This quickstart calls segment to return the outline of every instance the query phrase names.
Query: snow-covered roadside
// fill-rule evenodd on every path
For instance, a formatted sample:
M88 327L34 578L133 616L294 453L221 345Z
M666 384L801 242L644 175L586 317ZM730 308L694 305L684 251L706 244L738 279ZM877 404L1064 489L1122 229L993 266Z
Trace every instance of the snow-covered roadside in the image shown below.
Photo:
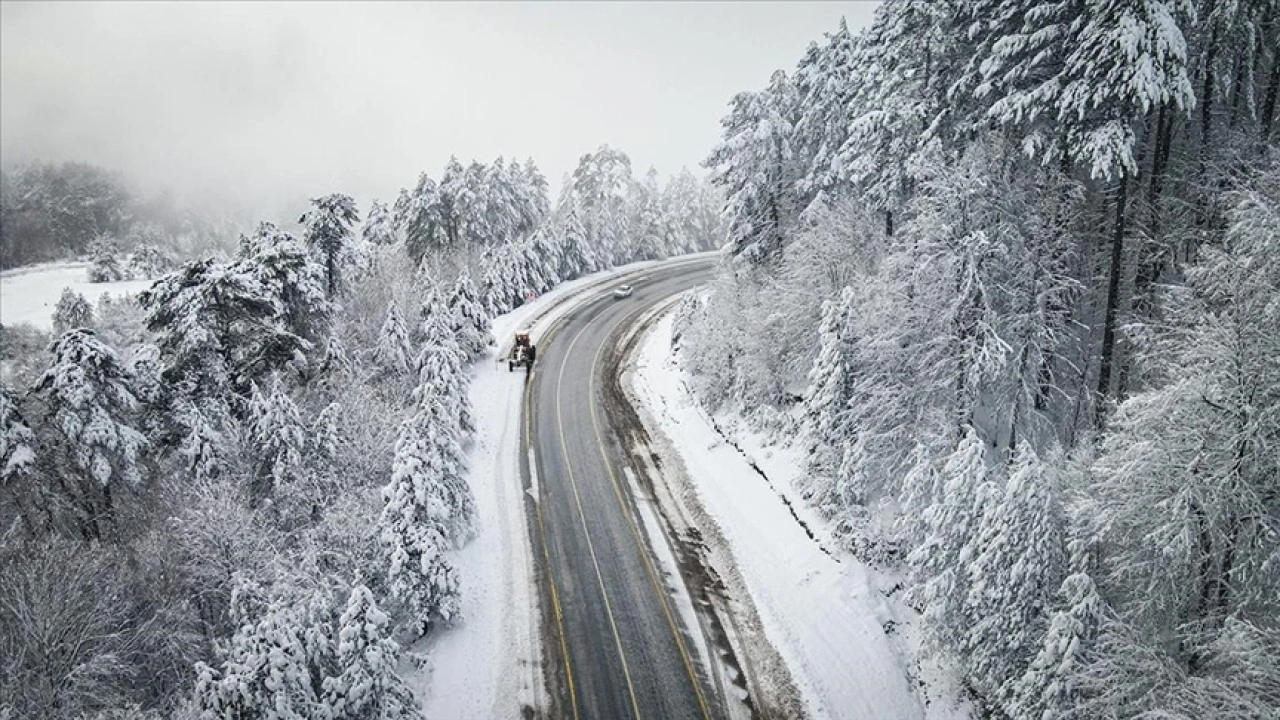
M825 522L810 510L794 490L794 481L803 470L803 459L793 450L766 446L756 434L734 429L730 445L717 431L728 419L711 420L690 398L671 349L672 316L670 312L654 324L639 346L628 379L629 392L643 407L650 436L662 435L677 453L702 506L720 530L706 535L723 537L772 645L780 653L814 718L920 719L937 720L971 717L946 673L932 664L918 662L919 645L913 612L900 603L900 579L871 571L832 542Z
M426 667L410 679L428 717L461 720L518 717L524 707L545 707L539 638L539 594L536 584L523 499L525 491L520 474L524 372L510 373L499 357L517 330L530 329L536 342L543 332L572 309L593 296L591 289L608 287L653 265L648 261L597 273L566 283L493 321L494 348L474 366L470 392L476 430L470 453L469 481L475 496L478 532L476 538L453 557L462 585L461 609L464 621L428 639L420 649L428 659Z
M7 326L27 323L44 330L51 329L54 310L64 289L70 288L95 304L104 293L113 297L139 293L151 285L153 280L135 280L107 283L90 283L87 278L89 262L64 262L6 271L0 277L0 323Z

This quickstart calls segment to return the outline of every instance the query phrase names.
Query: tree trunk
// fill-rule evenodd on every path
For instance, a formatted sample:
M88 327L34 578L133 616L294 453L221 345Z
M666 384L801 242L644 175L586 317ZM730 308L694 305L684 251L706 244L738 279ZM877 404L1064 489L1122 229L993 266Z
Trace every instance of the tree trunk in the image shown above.
M1105 400L1110 395L1112 368L1115 352L1115 327L1118 314L1120 285L1123 270L1124 250L1123 246L1126 229L1126 215L1129 177L1126 173L1122 172L1117 192L1115 217L1113 231L1107 294L1097 389L1098 403L1095 413L1097 425L1101 426L1105 417Z
M894 223L892 210L886 208L885 213L885 231L886 237L893 237L894 233Z
M1273 61L1272 70L1265 97L1260 124L1260 141L1266 145L1270 137L1277 101L1277 96L1280 92L1280 47L1273 54Z

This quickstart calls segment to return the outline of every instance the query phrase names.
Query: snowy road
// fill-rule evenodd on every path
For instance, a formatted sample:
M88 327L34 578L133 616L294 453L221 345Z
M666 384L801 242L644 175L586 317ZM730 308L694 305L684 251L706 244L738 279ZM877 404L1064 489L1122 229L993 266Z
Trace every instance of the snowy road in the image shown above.
M601 393L602 379L616 335L656 303L708 280L710 262L656 267L637 285L634 297L616 301L609 293L578 308L538 339L539 359L527 382L525 442L533 466L524 468L538 491L532 538L547 598L547 670L557 695L553 715L568 718L717 718L725 716L697 648L702 644L698 628L688 628L676 599L667 593L659 563L647 541L640 515L626 479L629 468L604 416Z

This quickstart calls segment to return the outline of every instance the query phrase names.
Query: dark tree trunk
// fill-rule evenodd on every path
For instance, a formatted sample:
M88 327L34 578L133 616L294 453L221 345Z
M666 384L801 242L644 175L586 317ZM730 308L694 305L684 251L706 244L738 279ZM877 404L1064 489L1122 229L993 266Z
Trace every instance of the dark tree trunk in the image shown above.
M892 209L885 209L885 233L887 237L893 237L894 233L894 222Z
M1265 97L1260 120L1260 139L1264 144L1268 142L1271 132L1277 101L1277 96L1280 92L1280 47L1273 51L1272 70Z
M1119 304L1120 283L1123 272L1124 250L1124 238L1126 230L1126 215L1129 179L1127 173L1122 172L1117 192L1115 217L1113 229L1108 284L1100 359L1098 383L1097 387L1098 403L1096 410L1097 425L1101 426L1105 416L1106 398L1110 395L1112 370L1115 351L1115 330Z

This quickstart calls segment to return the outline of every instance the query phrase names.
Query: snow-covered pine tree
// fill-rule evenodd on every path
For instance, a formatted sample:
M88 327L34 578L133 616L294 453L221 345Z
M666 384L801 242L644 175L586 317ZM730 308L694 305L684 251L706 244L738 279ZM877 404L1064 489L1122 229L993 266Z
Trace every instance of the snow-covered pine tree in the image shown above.
M837 299L824 302L818 332L818 354L809 374L809 384L804 397L804 421L813 438L815 454L812 461L816 470L831 472L834 460L830 455L845 438L840 436L841 421L850 396L848 383L852 376L852 369L848 364L851 351L848 334L850 316L854 309L856 294L852 288L846 286Z
M308 444L308 432L293 401L277 380L266 395L255 391L251 401L252 437L256 459L256 477L252 487L254 498L261 499L274 497L291 505L307 505L313 500L311 488L305 487L307 474L302 464Z
M442 477L444 470L437 438L442 429L427 426L423 418L415 417L402 423L396 445L390 482L382 491L385 504L379 519L380 539L388 558L387 578L390 592L413 616L419 632L423 632L436 620L448 623L456 619L459 611L459 581L457 573L445 554L453 545L448 536L452 511L451 501Z
M334 652L330 619L323 616L326 602L312 598L273 597L257 583L238 575L232 590L231 618L237 627L234 635L216 650L220 661L217 669L202 662L197 662L194 703L203 719L263 717L278 720L303 720L331 716L322 696L322 677L317 675L332 665Z
M59 335L73 329L80 328L91 328L94 324L93 308L83 296L67 286L63 291L56 305L52 319L53 332Z
M31 488L27 487L30 474L36 467L35 436L20 413L12 395L7 387L0 385L0 492L12 500L31 532L36 531L35 509L28 500Z
M800 209L795 187L803 172L795 156L794 124L797 118L797 94L794 86L784 71L776 71L764 91L739 93L732 101L730 113L722 120L723 139L703 164L712 171L711 181L724 189L727 195L726 210L730 218L729 239L735 255L741 255L758 264L779 258L791 225Z
M976 533L983 505L989 504L990 498L985 503L981 493L994 487L993 472L987 460L985 443L973 426L969 428L934 481L941 485L933 490L933 502L924 511L925 538L908 556L915 585L909 593L912 602L921 607L933 638L946 647L957 649L970 628L963 610L968 588L967 564L972 560L972 542Z
M59 451L66 453L79 476L64 482L63 487L71 486L76 496L70 499L79 510L81 527L94 538L101 537L103 522L111 523L113 509L112 486L121 483L137 487L142 481L142 453L149 443L135 427L139 404L132 391L131 377L112 349L99 341L91 330L77 329L65 333L51 345L54 361L37 382L34 390L45 402L48 414L46 420L57 432L56 437L67 445Z
M1072 573L1064 579L1057 593L1054 611L1035 657L1020 678L1014 683L1006 711L1012 717L1036 718L1040 720L1062 720L1080 706L1080 671L1088 661L1093 642L1104 619L1105 607L1091 576L1083 541L1071 543Z
M338 673L323 679L323 702L332 719L399 720L420 717L413 695L397 671L400 648L390 637L390 618L378 607L370 590L362 584L357 584L351 591L345 608L337 624L335 662Z
M423 310L424 320L422 326L423 345L415 363L418 375L416 388L413 393L414 400L421 404L435 396L448 411L448 419L457 430L459 437L474 430L468 393L469 375L466 369L466 355L460 347L453 329L457 322L456 316L433 290L424 300Z
M298 220L305 227L304 240L324 269L326 294L330 298L335 297L343 288L345 267L353 263L353 226L360 221L354 200L350 196L337 193L311 199L312 208Z
M276 301L279 323L287 333L316 344L324 337L333 307L326 294L325 269L313 261L305 246L288 233L282 232L269 222L260 224L247 246L252 252L247 255L242 251L241 259L232 267L256 277L269 296ZM290 359L303 348L297 348L286 342L282 347L273 349L271 354L281 359Z
M207 259L188 263L177 271L160 279L138 297L146 313L146 327L156 334L156 342L165 361L164 381L195 399L225 405L227 392L248 387L248 383L307 347L306 341L281 325L282 310L279 295L265 285L247 260L224 266ZM226 408L212 412L214 416L225 414Z
M331 485L342 480L340 469L346 461L346 456L350 449L350 442L343 429L343 407L335 402L326 406L312 421L308 438L305 459L308 469L317 479L321 485Z
M393 245L399 242L399 231L393 211L384 203L373 200L369 210L361 233L363 241L372 245Z
M210 418L196 402L183 398L175 411L176 421L180 428L180 442L177 453L184 459L186 469L196 481L209 481L220 476L225 466L222 447L223 435L215 424L215 420Z
M407 373L412 369L413 353L408 330L401 317L397 304L393 299L388 306L386 318L380 330L374 353L375 362L388 372L399 374Z
M453 331L470 360L478 358L493 342L489 315L479 300L475 286L468 271L464 270L458 275L448 299L448 307L453 314L454 326Z
M88 282L95 283L115 282L129 279L121 259L119 245L115 238L106 234L100 234L90 242L87 249L91 259L90 266L87 272Z
M993 508L981 516L973 541L972 561L966 566L968 592L965 601L965 616L974 619L960 645L967 656L968 675L986 698L1009 703L1014 693L1013 685L1035 656L1046 627L1054 592L1066 572L1063 515L1058 496L1060 486L1053 459L1043 459L1026 445L1016 454L1007 484Z
M394 213L397 225L403 230L406 251L413 263L420 263L423 257L436 246L436 236L442 223L438 198L439 190L434 180L422 172L414 189L402 191L395 204Z
M335 335L331 335L326 344L325 353L316 371L321 383L330 388L340 388L356 376L355 368L341 340Z
M796 150L804 160L807 171L797 187L805 197L810 197L819 190L831 188L842 174L838 154L848 136L849 123L848 108L856 87L856 40L842 17L835 32L826 34L822 43L812 46L796 70L795 81L799 111L795 124Z

